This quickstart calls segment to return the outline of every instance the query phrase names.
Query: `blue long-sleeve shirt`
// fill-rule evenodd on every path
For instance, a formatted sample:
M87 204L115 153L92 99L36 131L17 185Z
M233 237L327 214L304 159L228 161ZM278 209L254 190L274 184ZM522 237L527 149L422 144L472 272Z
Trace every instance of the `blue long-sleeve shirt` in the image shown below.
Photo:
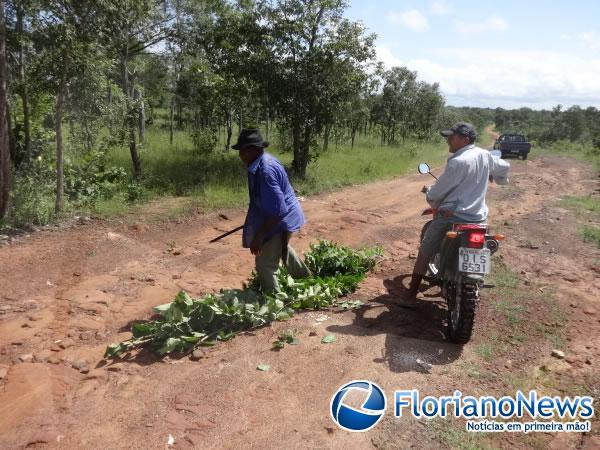
M248 182L250 202L243 231L243 248L249 248L257 232L269 217L276 216L282 220L265 236L265 242L278 233L285 231L293 232L298 231L305 222L305 218L302 209L283 166L276 158L265 152L248 167Z

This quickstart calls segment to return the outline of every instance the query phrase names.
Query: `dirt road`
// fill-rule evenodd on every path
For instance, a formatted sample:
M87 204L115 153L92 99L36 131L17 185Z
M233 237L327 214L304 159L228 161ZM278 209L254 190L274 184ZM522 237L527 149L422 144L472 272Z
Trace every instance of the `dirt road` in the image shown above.
M252 256L241 248L239 234L210 245L207 240L243 222L243 211L231 210L205 216L198 215L163 224L124 223L83 220L67 230L39 231L0 248L0 448L164 448L171 434L177 448L438 448L470 445L509 448L597 448L600 424L596 421L593 434L471 435L458 420L426 421L388 416L368 433L352 434L338 429L327 414L331 396L340 385L354 379L373 380L387 391L416 388L424 394L450 395L457 388L471 395L514 394L515 390L534 386L544 392L570 394L587 392L598 397L600 386L600 251L581 241L576 230L582 219L556 204L563 195L585 195L598 190L598 177L585 164L557 157L525 161L512 160L512 186L490 188L491 221L495 230L506 234L495 269L502 275L502 289L484 291L472 342L463 347L450 344L444 338L445 309L437 288L428 289L413 310L396 305L411 271L425 204L419 189L431 180L418 174L308 198L302 202L309 222L292 243L298 250L306 250L310 242L322 237L354 246L382 244L387 256L352 297L368 303L358 311L305 312L284 323L276 323L205 350L203 359L158 358L144 351L124 361L111 362L101 359L107 344L128 338L131 321L149 318L152 306L170 301L181 288L196 296L225 287L237 287L250 275ZM270 346L280 331L290 328L299 330L300 344L275 353ZM320 339L327 334L336 335L336 343L324 345ZM550 357L553 348L564 350L565 359ZM261 362L273 366L269 373L255 370Z

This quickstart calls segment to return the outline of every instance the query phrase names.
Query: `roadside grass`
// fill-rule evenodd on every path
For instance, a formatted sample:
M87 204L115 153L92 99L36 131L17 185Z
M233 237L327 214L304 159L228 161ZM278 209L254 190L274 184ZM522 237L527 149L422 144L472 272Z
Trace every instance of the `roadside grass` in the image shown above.
M198 211L202 209L194 197L181 197L163 196L151 198L142 202L130 203L123 195L118 195L112 198L99 200L92 209L86 209L79 210L79 213L92 214L107 220L124 220L127 222L135 222L142 221L146 223L160 223L166 221L174 220Z
M214 150L206 154L195 151L191 138L184 132L175 133L173 145L169 143L168 133L163 130L149 128L146 135L146 142L140 147L143 175L142 183L147 201L165 197L180 196L188 198L187 209L197 208L208 210L244 206L247 202L247 173L235 151L225 151L219 142ZM338 189L345 186L363 184L378 180L384 180L416 171L419 162L427 162L433 167L440 167L448 156L445 142L421 142L409 140L396 146L382 146L375 137L357 137L354 148L348 144L330 145L329 150L320 154L318 158L308 165L306 179L291 178L292 183L298 195L309 195ZM120 215L132 207L122 195L108 201L99 202L98 213L105 216ZM131 165L129 151L124 147L113 147L108 154L109 164L130 169ZM293 153L280 151L274 146L267 149L287 167L291 165Z
M508 266L498 258L495 258L494 269L490 281L496 286L494 292L497 298L493 305L494 311L504 317L510 327L510 331L509 335L521 335L520 330L526 311L525 305L527 301L527 297L519 287L520 281L518 276L508 268Z
M489 450L495 448L495 446L490 446L487 442L492 433L475 433L466 431L465 426L457 424L458 420L453 420L437 418L428 422L426 426L427 432L435 439L452 449L459 450Z
M596 223L580 225L579 229L579 234L584 242L591 242L600 248L600 228L597 224L600 220L600 197L590 195L585 196L567 196L561 199L558 205L569 209L575 212L576 216L580 219Z
M559 141L549 144L535 146L530 153L530 157L534 158L550 154L572 157L576 159L590 163L591 162L595 169L600 170L600 149L594 148L592 144L588 142L587 143L564 141Z
M98 200L93 208L93 212L98 216L104 218L108 218L114 216L121 216L131 211L132 205L127 200L124 195L118 194L111 198ZM86 211L86 209L82 207L82 211Z
M600 249L600 227L591 225L584 225L580 230L580 234L585 242L591 242L595 244Z
M482 381L493 383L497 381L498 375L493 372L482 367L475 361L468 361L467 360L460 362L457 366L458 372L472 379Z
M488 338L487 342L481 343L475 346L474 350L477 355L487 362L492 361L494 357L498 353L502 353L506 351L506 344L502 340L500 336L496 333L492 333Z
M493 124L491 124L478 131L478 135L476 145L482 148L491 148L495 141L492 137L493 136L484 130L489 127L490 131L494 130Z
M494 257L494 269L489 281L495 285L491 303L492 313L498 317L497 326L490 329L483 342L478 343L474 348L474 352L481 361L490 362L495 358L510 354L513 349L517 349L534 337L531 331L540 335L554 348L564 348L566 343L566 334L568 319L566 313L562 308L556 298L556 290L554 286L542 285L525 279L521 279L499 258ZM469 361L469 365L460 368L463 373L472 378L481 379L489 378L482 369L478 366L476 361ZM532 326L528 318L529 311L534 308L543 310L544 320Z
M556 297L556 288L553 286L546 286L542 289L541 298L546 306L546 320L537 324L537 328L552 345L555 348L566 348L567 327L568 319L567 314L560 305Z
M590 195L585 196L566 196L561 199L558 205L572 210L579 216L584 217L589 217L590 215L600 217L600 198Z
M523 436L522 435L522 440L525 445L529 448L535 450L546 450L548 447L548 443L543 436L540 436L535 433L529 433Z

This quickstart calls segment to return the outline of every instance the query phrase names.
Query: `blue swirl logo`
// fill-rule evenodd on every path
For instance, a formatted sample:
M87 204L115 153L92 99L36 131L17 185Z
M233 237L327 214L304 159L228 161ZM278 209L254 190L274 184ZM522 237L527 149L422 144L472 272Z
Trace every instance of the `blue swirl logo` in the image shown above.
M386 408L386 398L382 389L376 384L372 382L363 380L354 380L340 388L332 397L330 407L331 416L334 422L342 429L353 432L362 432L367 431L374 427L383 416ZM358 391L365 399L360 408L354 408L343 403L347 396L351 391Z

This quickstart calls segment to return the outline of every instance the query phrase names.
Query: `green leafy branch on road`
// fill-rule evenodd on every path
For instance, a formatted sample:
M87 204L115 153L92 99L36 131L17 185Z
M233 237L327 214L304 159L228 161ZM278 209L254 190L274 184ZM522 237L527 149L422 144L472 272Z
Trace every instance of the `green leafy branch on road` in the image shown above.
M289 319L296 310L325 308L337 305L339 298L354 291L383 254L382 249L378 247L356 250L326 241L311 245L310 250L305 256L305 261L314 276L309 278L294 280L282 266L277 274L281 290L274 295L263 295L257 288L258 284L254 274L247 289L226 289L217 294L209 294L196 300L183 291L178 294L172 302L154 307L154 311L160 315L158 319L143 323L137 323L132 326L132 338L123 342L109 345L106 350L105 357L114 358L137 347L148 346L163 355L175 352L186 352L199 345L211 345L218 341L224 341L232 338L239 332L264 325L273 321Z

